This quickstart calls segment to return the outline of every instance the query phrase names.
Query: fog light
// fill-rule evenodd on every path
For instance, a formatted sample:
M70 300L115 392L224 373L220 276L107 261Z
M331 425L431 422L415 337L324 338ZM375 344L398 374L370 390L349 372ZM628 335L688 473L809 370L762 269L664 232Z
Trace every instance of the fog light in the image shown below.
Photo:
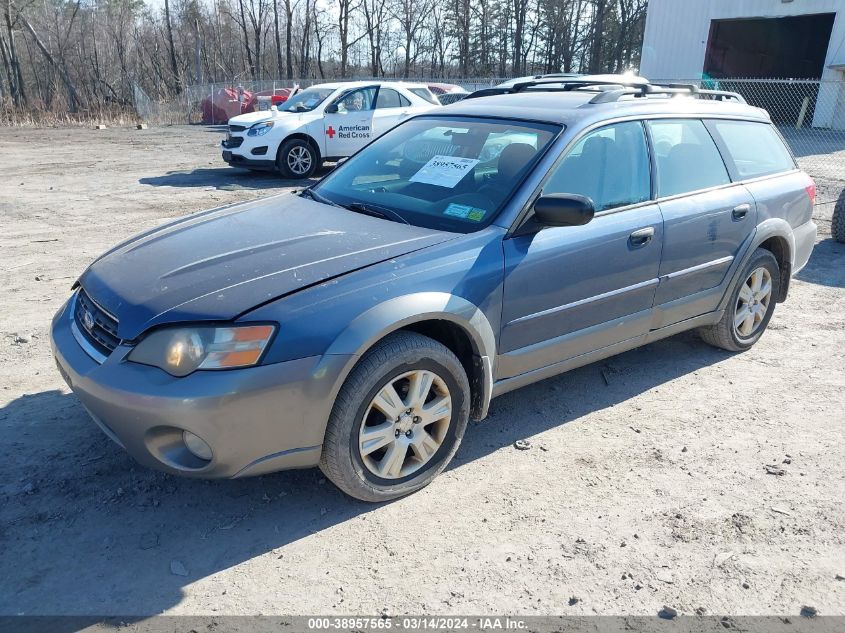
M212 451L210 446L206 442L196 435L188 431L183 431L183 440L189 451L197 457L205 461L210 461L212 458Z

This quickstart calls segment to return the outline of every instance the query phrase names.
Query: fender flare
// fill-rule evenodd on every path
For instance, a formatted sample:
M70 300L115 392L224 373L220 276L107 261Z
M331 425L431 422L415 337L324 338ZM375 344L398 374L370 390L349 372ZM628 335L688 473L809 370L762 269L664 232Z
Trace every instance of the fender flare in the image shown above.
M492 397L493 363L496 356L496 338L493 329L484 313L474 304L463 298L443 292L422 292L397 297L374 306L354 319L349 324L336 338L323 355L325 361L334 356L348 356L349 360L338 375L332 390L332 402L357 361L376 343L390 333L412 324L432 320L448 321L460 327L467 335L472 345L478 376L476 394L473 405L473 418L478 419L485 417ZM322 359L314 371L319 371Z
M795 240L791 225L787 221L780 218L769 218L760 223L755 229L755 233L748 248L734 271L733 276L719 305L718 310L725 310L733 290L738 282L743 270L757 248L764 242L774 237L781 238L787 242L787 250L786 257L789 270L781 271L782 277L781 297L785 298L795 254Z

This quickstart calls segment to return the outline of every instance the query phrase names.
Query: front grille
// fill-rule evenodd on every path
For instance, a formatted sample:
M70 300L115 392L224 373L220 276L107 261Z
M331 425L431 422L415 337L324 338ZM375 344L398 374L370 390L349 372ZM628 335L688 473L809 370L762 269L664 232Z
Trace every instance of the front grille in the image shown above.
M232 137L223 141L223 146L228 149L237 148L243 143L244 139L243 137Z
M229 131L233 133L236 132L242 132L247 128L244 126L240 125L236 125L232 124L234 125L229 125Z
M118 325L117 320L100 308L87 294L84 289L80 288L76 300L74 315L75 322L80 332L90 344L103 354L109 355L121 341L117 333Z

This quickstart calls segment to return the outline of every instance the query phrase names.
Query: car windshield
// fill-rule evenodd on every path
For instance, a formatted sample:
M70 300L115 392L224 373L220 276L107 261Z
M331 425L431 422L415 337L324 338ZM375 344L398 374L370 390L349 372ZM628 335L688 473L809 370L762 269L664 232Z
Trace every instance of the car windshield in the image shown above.
M433 116L413 119L393 129L363 149L314 187L316 194L329 202L357 210L365 209L393 220L398 216L412 225L463 233L475 231L490 223L551 141L563 129L557 125L508 120Z
M309 88L291 97L286 101L278 106L278 111L287 111L298 112L311 111L331 95L336 90L333 88Z

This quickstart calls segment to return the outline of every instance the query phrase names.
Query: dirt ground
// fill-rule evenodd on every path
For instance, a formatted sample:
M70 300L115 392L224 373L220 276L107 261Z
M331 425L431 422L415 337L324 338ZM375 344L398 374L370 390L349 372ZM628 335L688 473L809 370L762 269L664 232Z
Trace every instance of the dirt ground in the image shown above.
M381 507L356 502L342 495L315 470L281 473L256 479L206 482L175 478L141 468L100 432L61 380L49 352L48 325L76 277L95 256L117 241L175 216L279 191L293 183L230 169L218 158L219 129L175 127L144 130L0 130L0 610L0 614L470 614L655 614L666 604L685 614L796 614L806 604L826 615L845 615L845 247L829 239L831 204L817 207L821 237L808 267L795 279L788 302L778 306L768 332L752 350L739 356L710 348L689 332L495 399L488 421L472 424L453 465L425 491ZM532 440L531 450L517 450L512 444L523 437Z

